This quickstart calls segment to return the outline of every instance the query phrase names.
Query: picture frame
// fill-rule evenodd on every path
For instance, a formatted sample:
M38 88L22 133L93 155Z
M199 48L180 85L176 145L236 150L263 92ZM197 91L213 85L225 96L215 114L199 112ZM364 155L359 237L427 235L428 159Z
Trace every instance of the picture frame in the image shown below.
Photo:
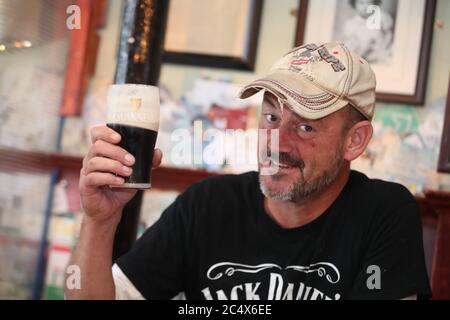
M444 118L444 122L440 148L438 166L438 172L445 173L450 173L450 78L449 80L447 98L445 113Z
M352 49L366 59L371 65L376 75L377 81L377 100L380 101L423 105L426 91L428 69L436 4L436 0L384 0L372 1L378 5L367 7L365 13L356 5L357 1L347 0L319 0L313 1L301 0L299 9L297 13L297 26L295 38L295 46L313 42L343 41Z
M165 47L162 61L170 63L229 69L248 70L254 70L262 10L264 0L247 0L237 1L217 0L213 1L205 0L171 0L169 9L165 40Z

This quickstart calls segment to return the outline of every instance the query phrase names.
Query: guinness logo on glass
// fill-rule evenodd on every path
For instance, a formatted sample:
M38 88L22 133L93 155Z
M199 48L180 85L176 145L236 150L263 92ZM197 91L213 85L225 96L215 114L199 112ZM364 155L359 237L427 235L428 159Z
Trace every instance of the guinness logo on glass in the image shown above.
M131 99L130 97L131 106L132 104L133 111L138 111L140 108L142 104L142 99L137 97L132 97Z

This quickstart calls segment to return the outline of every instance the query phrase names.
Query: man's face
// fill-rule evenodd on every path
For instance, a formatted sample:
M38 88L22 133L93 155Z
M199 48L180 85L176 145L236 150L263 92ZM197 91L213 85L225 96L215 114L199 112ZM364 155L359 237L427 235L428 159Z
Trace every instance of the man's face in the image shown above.
M282 112L276 97L269 93L265 93L259 125L259 129L267 129L269 138L266 146L260 136L258 147L260 154L268 154L269 161L259 162L260 169L267 169L271 166L275 168L276 173L271 175L260 175L261 188L265 196L279 200L296 202L322 192L334 181L343 165L343 147L344 139L343 128L345 120L343 113L339 111L319 120L311 120L303 119L292 111L288 106L284 106ZM279 129L279 142L278 146L270 141L270 130ZM272 160L278 154L279 164Z
M373 5L374 4L373 0L356 0L355 3L355 9L360 16L366 18L371 15L370 14L367 9L369 5Z

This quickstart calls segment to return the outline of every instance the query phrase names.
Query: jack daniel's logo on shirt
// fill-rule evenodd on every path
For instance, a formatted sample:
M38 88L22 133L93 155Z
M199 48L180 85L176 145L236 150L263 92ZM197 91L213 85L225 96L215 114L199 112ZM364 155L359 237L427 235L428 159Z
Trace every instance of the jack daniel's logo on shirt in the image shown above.
M260 300L262 299L273 300L339 300L341 296L338 292L331 298L318 289L306 285L302 282L286 282L280 272L284 270L290 270L307 274L315 274L319 277L324 277L330 285L338 283L340 279L340 274L338 268L331 263L325 262L320 262L304 266L293 265L282 267L276 264L267 263L256 265L250 265L228 262L221 262L215 264L209 268L206 275L209 280L217 280L223 277L231 277L239 273L256 274L260 272L266 271L270 272L268 280L269 282L267 296L264 296L260 289L262 282L249 282L238 284L232 287L229 293L222 289L212 291L209 287L203 288L202 293L207 300L236 300L240 299L251 300Z

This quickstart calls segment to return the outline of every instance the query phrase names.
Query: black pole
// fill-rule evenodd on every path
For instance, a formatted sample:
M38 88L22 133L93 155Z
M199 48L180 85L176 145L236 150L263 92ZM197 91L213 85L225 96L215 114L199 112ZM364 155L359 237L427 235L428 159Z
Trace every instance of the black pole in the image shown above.
M159 77L164 40L165 30L169 5L169 0L125 0L121 33L120 38L118 60L114 82L119 84L125 83L157 85ZM143 191L138 191L136 195L125 207L122 214L122 218L117 229L114 242L113 253L113 261L128 251L136 239L142 201L143 195Z

